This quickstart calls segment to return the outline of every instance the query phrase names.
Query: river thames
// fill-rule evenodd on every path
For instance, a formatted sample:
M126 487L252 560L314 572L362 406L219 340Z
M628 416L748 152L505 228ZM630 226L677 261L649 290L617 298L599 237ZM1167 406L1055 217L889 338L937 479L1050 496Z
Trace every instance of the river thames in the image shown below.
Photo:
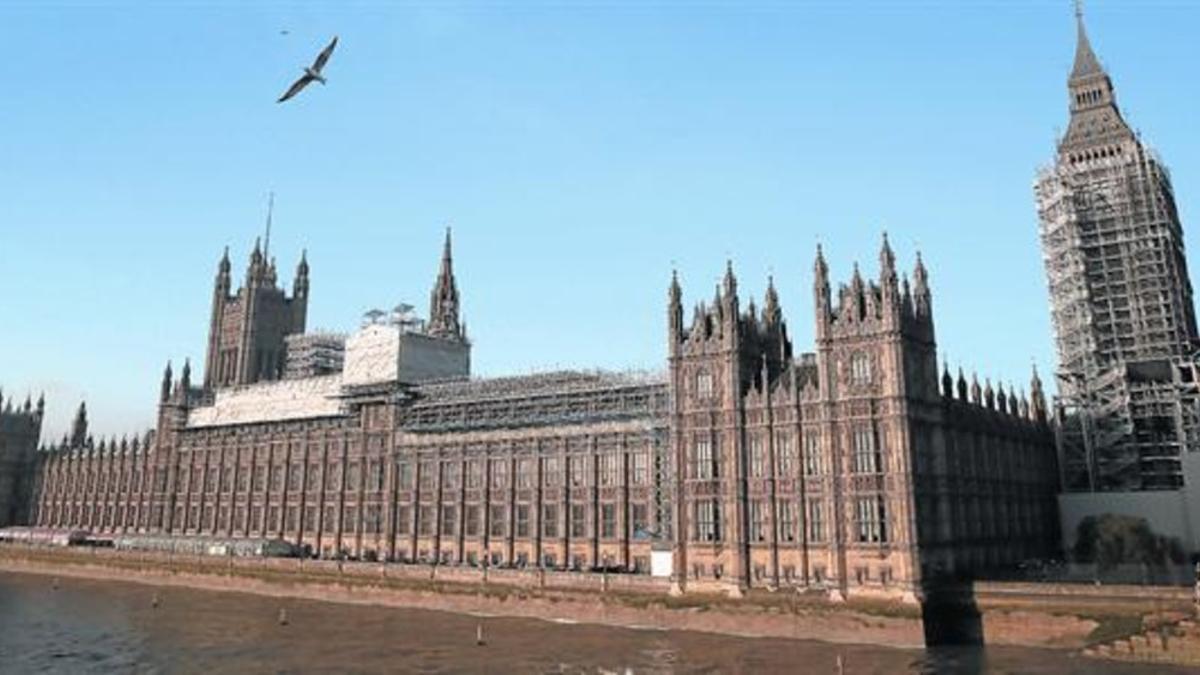
M397 672L440 673L836 673L839 657L845 673L1162 673L1187 671L1095 661L1061 651L1021 648L906 650L857 645L771 639L739 638L692 632L633 629L329 603L167 587L0 573L0 672L9 673L201 673ZM485 644L476 644L481 626Z

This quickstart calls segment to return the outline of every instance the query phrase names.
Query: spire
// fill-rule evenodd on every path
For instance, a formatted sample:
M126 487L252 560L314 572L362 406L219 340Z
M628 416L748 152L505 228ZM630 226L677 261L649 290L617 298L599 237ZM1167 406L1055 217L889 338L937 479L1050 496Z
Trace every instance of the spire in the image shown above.
M84 445L88 437L88 424L86 406L85 402L81 402L73 422L70 443L72 447L80 447Z
M916 261L913 274L913 287L912 291L915 308L918 314L931 315L931 294L928 282L928 274L919 250L916 255Z
M459 319L459 297L453 270L451 231L447 226L439 274L432 290L429 317L429 332L436 336L462 339L463 336Z
M943 367L942 384L943 396L950 400L953 396L953 388L954 384L953 379L948 368L948 364L944 360Z
M828 279L828 267L824 258L822 246L818 243L814 265L814 283L819 288L823 286L827 288L829 284Z
M1090 44L1084 23L1083 14L1082 0L1075 0L1075 14L1077 26L1077 42L1073 68L1070 79L1075 80L1104 72Z
M680 341L683 336L683 311L681 302L682 293L678 278L677 271L673 270L668 293L668 331L674 350L674 344Z
M302 251L301 258L297 266L293 286L293 296L307 296L309 288L309 267L306 256L306 249Z
M737 290L737 283L733 268L731 259L727 259L727 264L723 284L726 301L736 296Z
M768 286L765 296L763 312L763 324L769 328L776 328L780 326L782 322L782 314L776 289L773 280L773 275L768 276Z
M851 298L851 309L854 319L857 320L864 318L866 313L866 308L865 285L857 261L853 265L850 288Z
M831 297L828 273L828 268L823 255L822 247L818 243L814 263L814 279L813 283L814 303L814 308L816 316L816 327L818 340L824 335L831 316Z
M185 363L181 372L180 385L182 391L185 397L188 395L188 391L190 387L190 359L185 359Z
M265 261L261 247L261 238L256 238L254 247L251 254L247 274L248 285L253 285L257 283L265 270Z
M882 243L880 253L880 279L881 283L890 283L894 289L897 275L895 267L895 256L889 242L886 230L882 236Z
M1046 402L1041 381L1035 365L1033 367L1031 381L1031 398L1030 403L1031 411L1031 415L1034 420L1040 422L1045 422L1048 417Z
M272 190L269 194L268 211L266 221L263 257L269 259L269 250L273 211L273 201L274 195Z
M170 394L173 377L171 364L169 360L165 367L161 385L160 398L160 402L166 402L168 399Z

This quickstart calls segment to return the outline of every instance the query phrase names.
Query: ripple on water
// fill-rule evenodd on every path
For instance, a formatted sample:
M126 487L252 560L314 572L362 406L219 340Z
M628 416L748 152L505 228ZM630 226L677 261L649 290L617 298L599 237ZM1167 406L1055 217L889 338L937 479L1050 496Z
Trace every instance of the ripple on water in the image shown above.
M840 656L847 674L977 672L1046 674L1143 673L1186 672L1082 660L1064 652L1018 648L903 650L861 645L836 645L816 642L745 638L674 631L624 629L602 626L316 602L85 580L61 580L56 590L41 577L2 574L0 586L0 671L66 673L123 672L242 673L316 672L416 672L432 674L470 672L666 674L677 673L834 673ZM483 624L487 646L475 645L476 627ZM288 626L278 625L280 607L287 609Z

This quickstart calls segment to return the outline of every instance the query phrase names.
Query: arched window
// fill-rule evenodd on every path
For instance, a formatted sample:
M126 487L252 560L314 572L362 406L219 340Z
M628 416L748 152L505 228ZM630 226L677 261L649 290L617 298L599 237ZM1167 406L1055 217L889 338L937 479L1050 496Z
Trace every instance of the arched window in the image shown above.
M869 383L871 379L871 366L869 356L862 352L856 352L851 356L850 363L850 370L851 382L856 385L864 385Z
M704 369L700 369L696 375L696 383L695 385L697 398L701 400L708 400L712 398L713 394L713 381L712 374Z

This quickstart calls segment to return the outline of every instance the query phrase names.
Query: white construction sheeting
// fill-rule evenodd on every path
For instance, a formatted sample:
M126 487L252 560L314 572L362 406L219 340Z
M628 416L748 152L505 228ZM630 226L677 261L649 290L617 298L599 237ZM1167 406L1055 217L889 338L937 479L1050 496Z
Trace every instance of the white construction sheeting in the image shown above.
M349 337L346 342L346 352L343 370L343 385L353 386L398 380L399 371L400 331L396 326L376 324L366 326Z
M363 328L347 339L343 381L344 386L357 386L384 382L399 381L411 384L433 380L468 377L469 373L469 347L467 343L406 331L395 325L373 324Z
M208 406L198 407L189 412L188 427L204 427L335 416L341 413L341 402L337 397L341 389L342 375L334 375L257 384L241 387L217 390L214 403Z

